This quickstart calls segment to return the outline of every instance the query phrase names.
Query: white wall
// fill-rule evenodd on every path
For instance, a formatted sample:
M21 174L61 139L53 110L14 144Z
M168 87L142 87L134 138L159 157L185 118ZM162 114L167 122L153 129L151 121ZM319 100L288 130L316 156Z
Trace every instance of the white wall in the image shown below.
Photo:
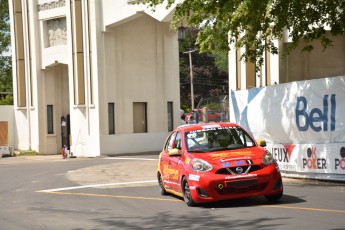
M345 73L345 36L339 36L335 37L329 36L333 41L332 46L325 49L322 46L319 41L315 41L311 44L315 47L311 52L302 52L303 43L301 43L299 47L292 51L290 55L285 58L281 58L280 72L279 73L280 83L286 83L294 81L314 79L318 79L328 77L344 75ZM280 52L282 52L284 48L282 44Z

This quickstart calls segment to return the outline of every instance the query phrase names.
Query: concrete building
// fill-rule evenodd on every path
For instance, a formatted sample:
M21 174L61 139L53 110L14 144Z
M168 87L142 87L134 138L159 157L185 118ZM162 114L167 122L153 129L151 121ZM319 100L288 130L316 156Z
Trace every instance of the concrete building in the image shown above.
M264 63L259 72L255 72L254 64L240 61L240 58L243 53L245 48L239 49L238 50L232 49L229 53L229 84L230 90L242 90L251 88L304 80L318 79L327 77L340 76L345 75L345 36L331 37L333 41L333 45L325 49L321 46L320 41L315 41L311 44L315 47L311 52L302 52L303 44L301 44L286 57L282 57L281 55L289 42L291 42L288 37L286 31L284 38L279 41L274 41L279 50L280 55L274 55L267 52L264 57Z
M131 0L9 0L12 40L14 89L14 112L16 128L15 149L34 150L42 154L57 154L65 144L75 156L92 157L107 154L154 151L161 149L168 132L180 123L179 113L180 109L178 47L176 31L171 31L169 24L174 8L167 9L163 6L154 12L142 5L131 4Z

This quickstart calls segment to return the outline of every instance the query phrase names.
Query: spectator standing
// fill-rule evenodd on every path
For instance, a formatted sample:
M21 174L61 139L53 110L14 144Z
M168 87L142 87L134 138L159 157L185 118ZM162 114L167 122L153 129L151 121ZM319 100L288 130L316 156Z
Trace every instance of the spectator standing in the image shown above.
M183 125L187 124L185 120L185 116L186 118L185 114L182 114L181 117L181 125Z
M189 118L189 120L188 124L196 124L196 122L193 115L192 114Z

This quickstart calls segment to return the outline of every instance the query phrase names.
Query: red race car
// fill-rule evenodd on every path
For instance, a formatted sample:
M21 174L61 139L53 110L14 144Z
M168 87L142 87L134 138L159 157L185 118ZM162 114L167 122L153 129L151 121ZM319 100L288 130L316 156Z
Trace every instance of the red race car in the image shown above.
M166 141L163 150L160 154L159 159L157 176L162 195L169 193L182 197L188 206L193 206L199 203L209 202L232 199L255 196L265 196L268 201L275 201L280 199L283 194L283 187L282 180L278 165L273 158L272 154L264 148L266 145L265 141L256 142L253 137L237 124L229 123L209 123L205 124L184 125L177 127L169 136Z

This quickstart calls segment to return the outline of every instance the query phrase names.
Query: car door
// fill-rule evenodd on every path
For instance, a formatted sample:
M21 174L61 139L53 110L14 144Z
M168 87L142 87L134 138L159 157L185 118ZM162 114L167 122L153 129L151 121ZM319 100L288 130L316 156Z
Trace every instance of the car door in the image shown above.
M176 135L173 144L173 149L178 149L179 154L170 155L169 158L169 163L168 161L170 172L170 179L172 183L172 187L175 192L179 191L181 186L180 184L181 166L180 168L182 149L181 142L182 142L181 138L181 134L180 132L176 132Z
M171 179L171 170L173 170L171 164L169 153L170 150L173 149L175 138L177 133L175 132L173 132L168 138L166 142L163 150L161 155L160 164L160 170L162 177L163 183L165 188L168 189L173 190L173 182Z

